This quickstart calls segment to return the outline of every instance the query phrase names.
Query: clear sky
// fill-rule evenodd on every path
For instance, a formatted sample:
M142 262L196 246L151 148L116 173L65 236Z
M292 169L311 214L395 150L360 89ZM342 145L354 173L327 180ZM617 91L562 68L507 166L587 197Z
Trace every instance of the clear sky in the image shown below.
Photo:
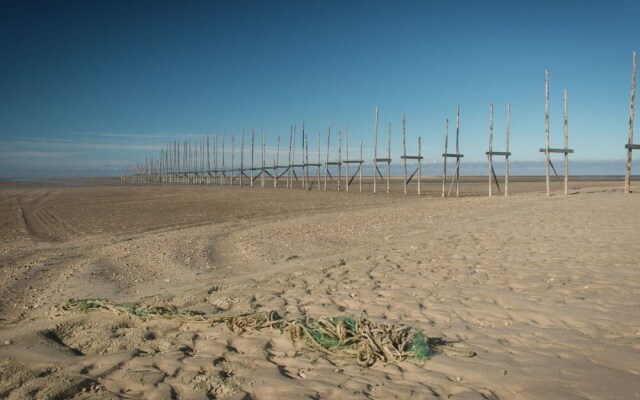
M332 135L348 126L351 146L363 139L367 160L372 156L374 108L380 108L381 133L390 121L393 133L392 155L399 161L402 113L407 117L407 141L413 154L420 135L428 162L441 162L444 120L449 117L452 135L457 104L461 109L461 149L467 162L484 162L488 143L488 105L494 101L494 150L503 150L507 101L512 103L511 142L512 161L534 161L543 159L537 149L544 146L544 69L550 69L551 147L562 147L563 114L562 89L569 90L569 139L574 161L623 160L627 138L632 50L640 48L640 1L630 1L276 1L17 1L0 2L0 177L29 176L119 174L125 166L158 154L161 146L172 140L200 140L203 135L228 133L264 128L268 146L275 146L278 134L288 141L290 124L304 125L314 144L320 131L324 147L328 120L332 121Z

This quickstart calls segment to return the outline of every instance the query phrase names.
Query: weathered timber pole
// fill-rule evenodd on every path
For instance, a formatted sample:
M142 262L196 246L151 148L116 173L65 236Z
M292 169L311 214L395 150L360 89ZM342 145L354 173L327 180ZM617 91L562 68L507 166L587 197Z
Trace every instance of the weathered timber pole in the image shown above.
M565 88L564 93L564 147L565 151L564 152L564 194L568 196L568 176L569 172L568 161L568 154L569 156L568 149L568 119L567 96L567 91Z
M634 50L632 58L632 70L631 85L630 104L629 117L628 140L627 148L626 167L624 190L625 193L630 193L631 168L632 160L633 132L634 118L634 105L636 82L636 53Z
M549 136L549 72L548 68L545 72L545 148L546 164L545 168L546 180L546 192L547 196L550 196L550 155L549 151L550 147Z
M403 161L404 175L403 188L404 194L406 197L407 193L407 175L406 154L406 121L405 114L403 114L402 121L402 125L403 147Z
M510 160L510 117L511 107L509 102L507 105L507 112L506 135L506 148L505 153L506 151L505 166L505 196L509 195L508 194L509 173L510 164L509 166Z
M378 108L376 105L375 111L374 134L374 157L373 162L374 166L373 177L373 193L375 194L377 191L377 174L376 176L377 168L377 158L378 136Z
M488 182L489 186L488 191L488 196L492 198L492 190L493 182L492 184L493 158L493 154L492 156L493 150L493 101L490 105L489 110L490 117L489 118L489 150L488 161L489 165L488 170Z

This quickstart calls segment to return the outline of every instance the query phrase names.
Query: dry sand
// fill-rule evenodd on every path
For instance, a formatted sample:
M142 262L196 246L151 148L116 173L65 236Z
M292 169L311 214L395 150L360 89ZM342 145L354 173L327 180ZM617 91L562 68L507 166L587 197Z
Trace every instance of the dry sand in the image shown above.
M0 189L0 398L65 398L406 399L638 399L640 390L640 194L623 195L620 182L572 182L571 196L545 196L540 182L513 183L513 197L438 198L438 182L428 184L429 197L274 189L188 186L127 186L85 182L73 186L59 182L43 185L3 184ZM333 357L314 350L275 329L234 334L224 326L180 319L144 319L102 311L58 316L51 310L69 298L98 298L149 305L165 305L223 315L275 310L286 317L356 315L365 308L372 320L410 326L455 343L455 348L477 352L477 357L465 358L453 352L438 354L424 362L377 363L371 368L360 367L354 359Z

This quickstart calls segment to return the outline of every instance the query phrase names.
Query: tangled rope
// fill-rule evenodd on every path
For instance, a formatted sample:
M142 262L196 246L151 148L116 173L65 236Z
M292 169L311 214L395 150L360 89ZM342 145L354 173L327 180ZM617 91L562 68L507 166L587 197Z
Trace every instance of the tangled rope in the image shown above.
M335 357L346 355L356 358L359 365L370 367L379 361L384 363L401 361L411 359L419 361L429 358L432 354L445 351L468 357L476 356L476 352L454 349L448 341L437 338L428 338L420 331L404 325L386 324L377 323L369 319L366 311L362 310L358 319L350 316L288 319L283 318L275 311L264 313L245 314L210 317L201 312L180 310L173 305L161 306L144 306L128 304L118 304L105 300L92 299L78 300L72 299L54 308L51 314L55 317L73 313L93 311L105 311L134 318L146 319L155 317L178 319L191 322L197 321L209 323L213 325L224 323L230 331L240 335L249 330L259 330L273 328L289 334L293 340L303 340L312 348Z

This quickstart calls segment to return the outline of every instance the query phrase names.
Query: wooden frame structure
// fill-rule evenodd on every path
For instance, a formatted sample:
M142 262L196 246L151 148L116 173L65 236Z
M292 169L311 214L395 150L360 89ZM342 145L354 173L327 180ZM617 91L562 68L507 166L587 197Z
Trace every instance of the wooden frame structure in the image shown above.
M511 111L510 103L507 104L507 114L506 137L506 147L505 151L493 151L493 103L490 103L490 110L489 149L485 154L487 155L489 167L488 174L489 185L488 192L488 196L492 198L492 177L495 182L499 195L500 193L500 187L493 165L493 156L505 156L505 196L509 195L508 194L509 170L509 158L511 154L509 150L510 120L510 109Z
M632 68L631 87L630 104L629 119L628 142L625 146L626 150L626 167L624 187L624 192L628 194L632 191L630 187L631 181L631 175L632 153L632 149L640 149L640 144L633 144L633 135L634 113L635 88L636 86L636 53L634 50L632 58Z
M544 152L546 157L546 175L546 192L547 196L550 196L550 168L552 169L557 178L558 176L557 172L550 158L550 153L557 153L564 154L564 194L568 196L568 154L574 153L574 150L568 148L568 120L567 97L567 91L564 89L564 148L550 148L549 115L549 70L547 69L545 73L545 148L539 149L539 152Z
M373 163L374 167L373 186L373 194L377 193L377 181L379 176L382 181L386 183L386 191L388 195L390 192L390 184L391 154L391 125L389 122L388 137L388 145L387 158L378 158L378 107L376 107L375 112L374 139L374 154ZM386 181L378 167L378 163L387 163L387 176Z
M421 154L421 139L422 138L418 137L418 156L406 156L406 118L403 113L402 124L403 146L403 155L400 157L403 161L404 179L403 183L403 187L404 195L407 196L407 187L417 172L418 174L418 178L417 182L418 194L419 196L421 193L422 163L421 162L423 158ZM417 160L417 166L415 171L407 178L407 160Z
M459 146L460 116L460 108L458 104L456 114L456 153L448 153L448 118L445 122L445 146L443 155L443 174L442 197L445 197L445 189L447 178L447 158L456 158L455 172L452 178L450 186L446 196L450 196L454 181L456 186L456 197L459 197L459 181L460 159L464 157L464 155L460 153Z

